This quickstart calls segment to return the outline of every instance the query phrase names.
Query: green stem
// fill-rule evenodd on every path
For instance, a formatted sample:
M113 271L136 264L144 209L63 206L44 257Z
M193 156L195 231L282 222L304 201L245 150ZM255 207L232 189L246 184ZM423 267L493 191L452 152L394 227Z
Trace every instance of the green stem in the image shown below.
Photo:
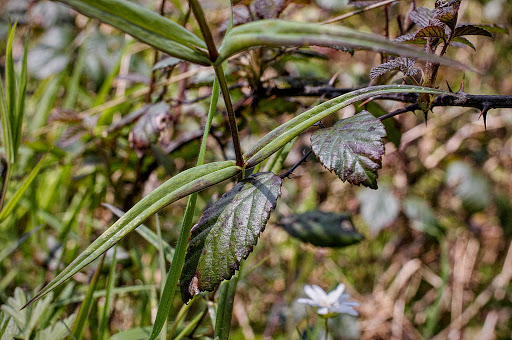
M229 339L230 330L232 317L232 313L236 291L236 289L239 279L240 272L241 268L235 274L229 281L225 281L221 284L219 296L219 301L217 311L215 329L215 333L214 338L218 338L221 340L225 340Z
M0 198L0 211L2 211L8 186L11 174L12 165L8 162L6 162L6 166L7 168L5 173L5 177L4 181Z
M189 196L186 209L177 243L177 245L168 275L166 279L157 314L150 339L153 340L157 337L164 325L168 317L170 311L176 288L184 263L190 235L197 197L197 192ZM213 119L220 92L218 81L214 79L212 98L210 106L198 157L197 165L203 165L206 149L206 143Z
M328 318L325 318L325 340L328 340Z

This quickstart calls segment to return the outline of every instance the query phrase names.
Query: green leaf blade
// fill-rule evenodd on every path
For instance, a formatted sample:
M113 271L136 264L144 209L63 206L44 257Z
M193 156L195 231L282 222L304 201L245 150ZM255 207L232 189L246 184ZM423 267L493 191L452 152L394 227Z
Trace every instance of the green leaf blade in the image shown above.
M33 298L27 305L28 305L45 295L79 271L107 250L118 242L134 229L155 213L177 200L221 182L236 175L241 171L240 167L236 166L234 161L224 161L198 166L182 172L167 181L141 200L101 235L70 264Z
M226 36L219 50L219 57L214 64L219 64L233 55L251 48L265 46L272 47L295 46L305 46L348 47L364 49L393 54L406 57L424 59L444 65L465 69L469 67L458 62L416 49L410 46L391 41L378 35L360 32L346 27L338 27L328 26L312 23L298 22L279 20L261 20L241 25L233 29L231 33Z
M380 121L367 111L362 112L346 119L341 120L332 127L318 130L311 136L311 143L313 151L320 161L330 171L334 171L339 176L342 181L346 181L356 185L362 184L373 189L377 189L377 172L382 166L382 157L384 153L384 145L382 138L386 136L386 131L384 126Z
M383 85L381 86L369 87L351 92L325 102L303 113L274 129L256 143L244 156L247 168L251 168L265 159L274 153L299 134L317 122L345 107L359 101L385 94L398 93L426 93L437 94L456 95L444 91L423 87L407 85Z
M96 18L129 34L143 42L148 44L175 57L205 66L211 64L206 54L200 50L206 47L203 41L187 30L172 21L161 16L143 7L124 0L59 0L87 16Z
M193 227L184 267L180 278L182 297L185 302L201 291L212 291L222 280L229 279L239 267L241 261L247 257L258 240L260 234L264 229L271 212L275 207L281 192L282 178L270 172L255 174L240 182L228 192L221 197L213 206L204 211L197 224Z
M40 171L44 163L51 152L51 149L43 157L36 166L25 179L21 185L8 202L0 212L0 222L6 219L10 215L25 192L30 186Z

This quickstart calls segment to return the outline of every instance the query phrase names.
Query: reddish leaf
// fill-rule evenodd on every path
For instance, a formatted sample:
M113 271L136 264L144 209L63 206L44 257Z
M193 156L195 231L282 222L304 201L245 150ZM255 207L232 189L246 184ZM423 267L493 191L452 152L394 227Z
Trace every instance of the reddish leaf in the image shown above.
M447 37L446 33L443 27L437 26L428 26L416 32L415 38L440 38L446 41Z
M482 36L493 37L491 33L485 29L476 26L470 25L461 25L457 27L456 28L454 34L455 37L463 36L468 35L478 35Z

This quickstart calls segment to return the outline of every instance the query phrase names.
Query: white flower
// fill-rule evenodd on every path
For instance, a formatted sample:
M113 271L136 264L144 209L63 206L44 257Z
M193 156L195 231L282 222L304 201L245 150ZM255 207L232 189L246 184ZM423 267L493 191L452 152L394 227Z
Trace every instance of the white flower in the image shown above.
M301 298L297 300L297 302L316 307L318 307L317 313L327 317L331 317L335 314L347 314L355 316L358 316L358 312L352 307L356 307L360 305L358 302L346 300L350 298L349 294L344 294L345 288L345 284L339 284L335 290L327 294L322 288L316 285L307 285L303 288L309 298Z

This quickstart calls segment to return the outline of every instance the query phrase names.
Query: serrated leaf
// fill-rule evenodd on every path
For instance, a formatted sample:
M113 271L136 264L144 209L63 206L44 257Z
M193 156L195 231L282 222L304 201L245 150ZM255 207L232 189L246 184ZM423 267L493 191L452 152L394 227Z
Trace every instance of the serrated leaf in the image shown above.
M49 312L50 305L53 298L53 294L48 295L46 298L42 299L36 303L28 310L21 310L27 301L27 297L24 291L19 287L15 287L14 296L7 299L7 304L2 305L1 309L12 317L19 328L24 338L28 339L34 330L36 326L45 313Z
M460 63L405 45L394 42L375 34L364 33L345 27L335 27L312 23L277 20L261 20L247 23L234 28L224 39L219 51L219 56L214 65L218 65L230 57L240 52L256 47L269 46L267 47L304 46L347 47L361 49L366 49L408 57L429 60L443 65L468 68Z
M439 26L428 26L420 30L415 34L415 38L438 38L442 39L446 42L447 36L444 28Z
M401 129L401 125L399 121L394 119L386 119L382 121L384 125L387 134L386 139L394 144L398 149L401 142L402 134ZM375 101L370 101L361 108L356 109L357 112L361 112L364 108L365 109L370 112L376 117L378 118L388 113L386 110Z
M404 75L409 76L413 76L420 73L422 71L419 69L414 67L415 61L411 58L406 58L401 57L394 59L387 62L379 65L375 67L371 70L369 75L371 79L373 79L386 73L395 70L400 70Z
M416 35L417 31L414 31L398 37L394 39L394 41L399 42L410 44L423 44L427 43L426 38L416 38Z
M452 43L458 43L463 44L473 49L474 50L476 50L475 46L467 39L463 37L459 36L452 39Z
M211 291L222 281L230 278L239 267L241 260L246 258L256 244L260 234L264 229L271 212L275 207L281 192L282 178L270 172L253 174L236 185L209 208L205 210L196 225L192 228L190 240L180 281L182 297L185 302L201 291Z
M478 35L482 36L493 37L491 33L485 29L477 26L471 25L461 25L456 27L454 33L454 37L458 37L468 35Z
M429 26L433 15L433 11L427 8L424 7L420 7L410 13L410 18L420 29Z
M384 145L382 138L386 136L386 131L383 124L371 114L366 111L362 111L361 113L339 121L333 127L318 130L312 135L311 140L312 149L321 162L328 170L333 171L339 176L342 181L346 181L357 185L362 184L373 189L377 189L377 170L381 168L382 164L381 159L384 153Z
M364 220L369 227L372 235L376 235L384 228L392 224L398 216L400 211L400 205L397 199L389 189L384 187L377 190L363 189L357 193L357 197L361 205L360 211Z
M445 24L452 30L454 30L458 17L458 13L460 5L460 0L453 0L444 5L438 7L436 2L436 8L433 13L433 21L439 21Z
M480 25L473 25L475 26L486 30L492 34L493 33L499 33L508 34L509 32L508 28L506 26L500 25L484 25L478 24Z
M200 191L234 176L240 172L241 168L235 165L235 161L227 161L223 162L217 162L195 167L182 172L171 178L154 190L135 205L92 243L70 264L60 273L29 302L29 305L51 291L82 269L118 242L134 229L155 213L174 202L193 193Z
M365 237L354 228L350 215L314 210L302 214L298 214L285 217L280 220L280 226L292 236L297 238L302 241L320 247L331 247L336 248L348 246L359 242Z
M356 102L380 95L391 93L404 93L408 92L421 93L442 94L454 96L459 95L430 88L407 85L384 85L382 86L375 86L353 91L330 100L318 105L311 109L304 112L276 128L270 132L256 143L244 156L247 168L251 168L273 154L280 149L299 134L317 122L345 107Z
M19 336L20 335L20 331L13 318L2 310L0 310L0 340L10 340L15 339L15 336Z

